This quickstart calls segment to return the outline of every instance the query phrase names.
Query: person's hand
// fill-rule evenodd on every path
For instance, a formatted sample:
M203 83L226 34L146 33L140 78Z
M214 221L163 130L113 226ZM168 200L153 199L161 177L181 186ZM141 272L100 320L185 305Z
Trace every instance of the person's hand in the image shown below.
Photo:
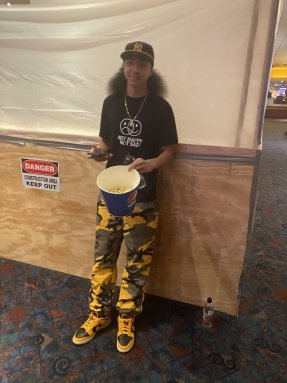
M148 173L156 169L155 168L155 167L152 159L148 159L146 160L142 158L138 158L130 164L128 168L129 168L129 170L135 169L136 170L140 173Z
M112 154L105 151L104 151L99 143L95 143L97 144L94 144L88 153L87 153L90 159L94 159L98 162L108 161L107 160L112 157Z

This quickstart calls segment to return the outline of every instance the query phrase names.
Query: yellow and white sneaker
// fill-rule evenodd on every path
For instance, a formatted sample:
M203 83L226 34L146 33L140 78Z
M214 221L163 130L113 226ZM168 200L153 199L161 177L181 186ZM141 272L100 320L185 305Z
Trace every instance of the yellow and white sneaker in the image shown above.
M134 317L129 316L124 314L118 316L118 322L117 343L117 347L118 351L124 353L129 351L133 348L135 341L135 340Z
M77 331L73 337L72 340L74 344L78 345L82 345L87 343L92 340L98 331L103 329L110 325L111 321L111 319L110 315L103 316L99 317L94 314L95 313L90 313L88 318Z

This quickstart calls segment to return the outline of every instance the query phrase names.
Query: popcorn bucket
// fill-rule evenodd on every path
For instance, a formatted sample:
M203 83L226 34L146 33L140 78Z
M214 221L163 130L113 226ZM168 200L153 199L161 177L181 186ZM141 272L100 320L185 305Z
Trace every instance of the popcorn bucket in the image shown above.
M107 207L109 213L115 216L125 216L131 213L135 207L136 201L137 191L140 181L140 174L133 168L130 172L127 167L129 166L119 165L107 168L100 173L97 178L97 183Z

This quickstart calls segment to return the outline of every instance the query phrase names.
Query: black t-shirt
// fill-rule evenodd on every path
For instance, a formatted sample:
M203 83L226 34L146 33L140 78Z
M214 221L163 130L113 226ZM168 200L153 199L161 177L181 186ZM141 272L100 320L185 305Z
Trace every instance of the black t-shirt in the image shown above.
M160 147L176 144L178 141L175 121L173 112L169 103L161 97L156 95L148 95L139 114L137 116L145 97L135 98L126 96L127 106L130 117L135 120L131 121L126 111L123 94L115 94L109 96L104 100L101 119L100 132L100 137L103 138L113 156L107 163L107 167L124 164L124 159L128 155L138 158L148 159L156 157L160 154ZM138 190L137 202L147 202L156 199L156 171L152 172L143 174L146 182L147 186L142 189ZM137 115L136 119L133 118Z

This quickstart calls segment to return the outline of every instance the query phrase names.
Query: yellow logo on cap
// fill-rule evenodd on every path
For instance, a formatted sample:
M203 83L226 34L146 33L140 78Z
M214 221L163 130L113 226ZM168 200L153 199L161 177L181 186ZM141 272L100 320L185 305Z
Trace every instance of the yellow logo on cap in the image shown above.
M134 44L133 51L142 52L143 45L142 44L142 43L137 42Z

